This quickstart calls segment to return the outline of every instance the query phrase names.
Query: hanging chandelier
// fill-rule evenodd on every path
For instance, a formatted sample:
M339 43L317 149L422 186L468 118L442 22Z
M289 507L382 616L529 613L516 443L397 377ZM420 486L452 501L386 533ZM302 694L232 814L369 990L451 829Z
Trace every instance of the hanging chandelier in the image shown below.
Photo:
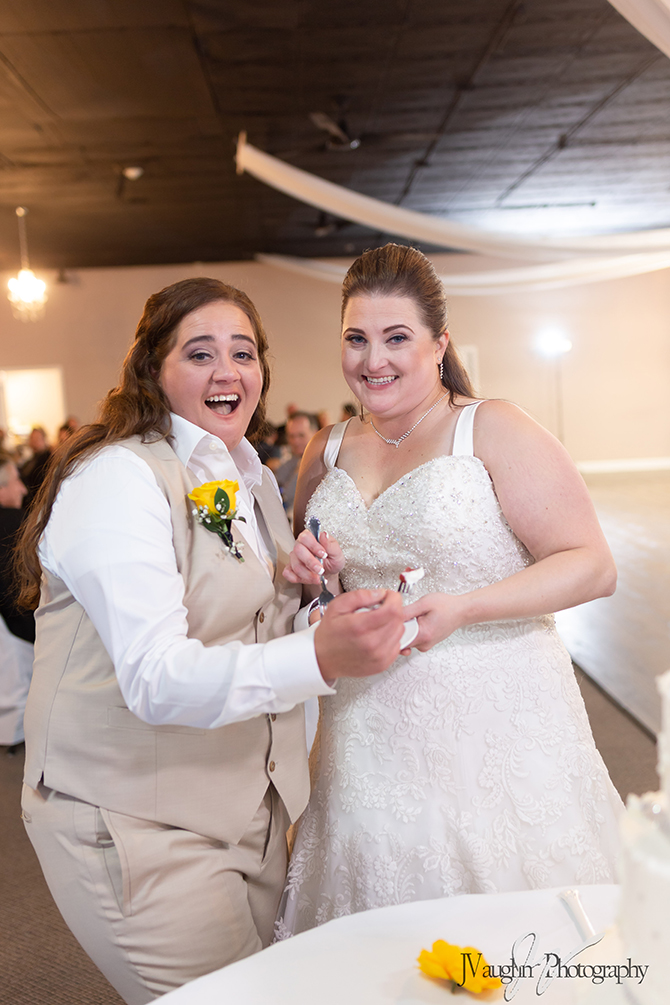
M18 276L8 281L9 292L8 296L14 317L26 322L38 320L43 314L47 298L45 282L37 278L30 268L28 250L26 223L27 208L18 206L15 210L18 224L21 266Z

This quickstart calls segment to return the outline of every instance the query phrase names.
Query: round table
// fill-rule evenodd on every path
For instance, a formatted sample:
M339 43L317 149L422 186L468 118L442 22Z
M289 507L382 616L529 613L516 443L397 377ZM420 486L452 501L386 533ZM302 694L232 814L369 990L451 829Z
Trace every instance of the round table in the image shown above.
M509 966L514 945L517 964L536 965L519 980L512 1000L519 1005L532 1002L550 1005L574 1005L593 987L587 978L567 977L552 979L538 997L538 983L547 953L554 953L564 960L585 944L559 896L561 889L490 895L473 895L398 905L344 917L275 945L259 953L192 982L164 996L167 1005L350 1005L434 1005L477 1000L467 995L452 999L445 985L426 978L419 971L415 960L422 948L429 949L437 939L481 950L489 964ZM614 922L619 891L615 885L576 886L585 911L596 932L602 932ZM492 993L495 1000L503 1000L502 991ZM608 982L599 987L606 992Z

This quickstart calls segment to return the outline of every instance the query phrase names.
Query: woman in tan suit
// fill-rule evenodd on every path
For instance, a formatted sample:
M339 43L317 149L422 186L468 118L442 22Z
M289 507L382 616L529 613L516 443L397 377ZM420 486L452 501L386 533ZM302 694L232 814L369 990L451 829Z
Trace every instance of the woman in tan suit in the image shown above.
M282 575L293 544L274 480L246 439L262 431L269 380L266 337L257 311L244 293L212 279L188 279L149 297L118 385L104 400L99 421L80 430L59 447L22 540L23 600L38 611L35 674L26 712L26 768L23 807L26 826L57 904L81 944L127 1002L136 1005L268 945L286 868L286 828L303 810L309 793L302 700L331 692L336 677L380 673L396 657L403 624L399 598L381 591L360 591L337 598L316 630L290 632L301 598ZM201 485L220 482L219 512L213 516L191 500ZM366 613L356 611L381 600L380 608Z

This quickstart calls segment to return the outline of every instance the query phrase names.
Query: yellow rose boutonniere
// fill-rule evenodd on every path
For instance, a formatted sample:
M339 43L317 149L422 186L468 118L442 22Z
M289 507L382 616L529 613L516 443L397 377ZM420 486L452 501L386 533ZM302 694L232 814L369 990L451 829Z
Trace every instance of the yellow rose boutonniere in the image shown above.
M222 480L205 483L195 488L187 497L195 504L193 514L200 524L213 533L218 534L229 553L242 563L244 559L240 550L243 545L235 543L232 537L231 526L233 519L239 519L244 521L244 517L238 517L236 509L236 495L239 490L238 481Z
M480 951L472 947L461 947L439 940L433 943L432 951L422 950L418 958L419 968L427 976L450 982L452 992L462 989L477 994L496 988L503 987L500 978L490 976L490 968Z

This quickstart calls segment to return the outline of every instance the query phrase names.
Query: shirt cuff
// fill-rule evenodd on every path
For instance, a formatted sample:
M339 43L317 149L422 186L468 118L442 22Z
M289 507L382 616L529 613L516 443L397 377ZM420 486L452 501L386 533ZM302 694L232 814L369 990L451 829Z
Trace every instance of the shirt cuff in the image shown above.
M316 658L314 642L314 634L318 625L313 625L309 629L278 638L265 643L265 668L268 682L279 699L288 704L298 704L313 696L336 694L335 690L324 681Z
M295 633L306 630L311 627L309 621L309 617L318 605L318 599L315 599L300 609L294 617L293 624L293 632Z

